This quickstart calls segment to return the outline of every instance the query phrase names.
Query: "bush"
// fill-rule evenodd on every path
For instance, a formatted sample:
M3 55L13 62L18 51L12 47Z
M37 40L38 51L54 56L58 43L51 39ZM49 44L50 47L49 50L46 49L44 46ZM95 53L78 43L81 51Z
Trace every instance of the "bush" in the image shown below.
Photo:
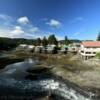
M100 53L99 51L96 55L96 57L100 59Z

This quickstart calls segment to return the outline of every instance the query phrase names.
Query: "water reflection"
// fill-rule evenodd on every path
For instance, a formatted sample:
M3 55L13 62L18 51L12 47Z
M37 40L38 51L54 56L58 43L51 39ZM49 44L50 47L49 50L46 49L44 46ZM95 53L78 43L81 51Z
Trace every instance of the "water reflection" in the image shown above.
M12 64L11 64L7 66L3 69L0 71L0 77L4 77L5 79L9 77L10 78L17 78L21 79L25 77L27 74L26 70L29 68L33 67L35 63L34 60L30 59L26 59L24 62L20 62Z

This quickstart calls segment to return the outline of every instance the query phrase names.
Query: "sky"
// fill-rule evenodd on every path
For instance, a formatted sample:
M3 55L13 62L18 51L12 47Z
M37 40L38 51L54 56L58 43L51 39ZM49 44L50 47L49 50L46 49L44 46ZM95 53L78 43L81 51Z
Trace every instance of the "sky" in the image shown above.
M45 36L47 37L52 34L55 34L56 36L59 40L64 39L65 35L66 36L70 39L90 40L96 40L98 34L100 30L100 0L0 0L0 37L20 38L26 38L31 39L38 38L38 37L42 38Z

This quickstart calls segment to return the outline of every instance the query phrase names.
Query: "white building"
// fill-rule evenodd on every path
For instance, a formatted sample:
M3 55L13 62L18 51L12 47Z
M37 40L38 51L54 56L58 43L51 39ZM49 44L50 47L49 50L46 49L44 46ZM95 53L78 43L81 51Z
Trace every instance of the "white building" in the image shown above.
M82 42L81 45L80 49L80 53L82 57L82 58L87 59L95 56L96 54L96 53L100 52L100 41L85 41L87 42Z
M30 51L34 49L36 47L33 45L21 44L15 49L18 50L23 50Z
M43 48L45 47L42 46L36 46L34 50L35 53L41 53Z
M56 45L52 44L51 45L47 45L46 49L47 47L46 51L47 49L47 53L53 53L54 48L55 50Z
M73 52L77 53L79 51L80 47L81 44L79 43L71 43L73 44L69 44L68 51L70 52L72 52L75 53Z

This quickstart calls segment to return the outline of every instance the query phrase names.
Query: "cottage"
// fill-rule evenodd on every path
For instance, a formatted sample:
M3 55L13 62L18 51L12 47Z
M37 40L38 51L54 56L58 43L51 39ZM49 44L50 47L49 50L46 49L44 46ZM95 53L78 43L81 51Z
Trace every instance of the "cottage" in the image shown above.
M52 44L53 45L47 45L46 49L47 47L46 51L47 49L47 53L56 53L56 49L55 51L56 45Z
M35 46L33 45L21 44L16 48L16 50L20 50L29 51L33 50Z
M80 43L71 43L73 44L69 44L68 50L69 52L78 53L78 52L80 48Z
M30 51L34 50L35 48L35 46L33 45L27 45L27 50Z
M82 42L81 44L80 51L81 57L85 59L88 59L95 56L96 54L96 53L100 52L100 41L85 41L87 42Z
M27 48L27 44L21 44L15 49L18 50L25 50Z
M42 51L44 47L42 46L36 46L34 50L35 53L42 53Z
M59 53L62 53L60 54L65 53L63 54L67 53L68 49L68 46L64 44L65 45L61 45L60 48Z

